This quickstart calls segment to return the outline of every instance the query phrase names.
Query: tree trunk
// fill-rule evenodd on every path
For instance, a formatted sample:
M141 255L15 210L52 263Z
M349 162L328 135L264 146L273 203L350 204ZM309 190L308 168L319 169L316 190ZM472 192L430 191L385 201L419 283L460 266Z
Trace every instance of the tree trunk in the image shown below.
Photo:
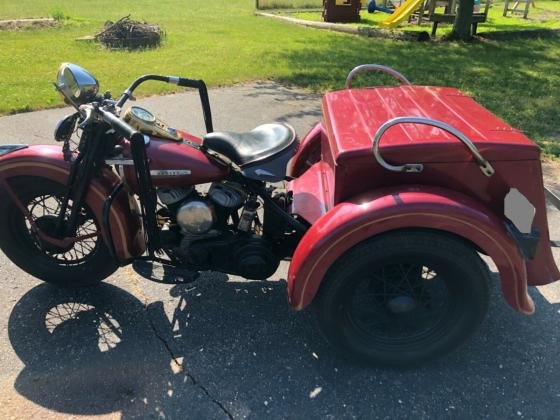
M459 1L457 9L457 13L455 19L452 31L449 36L450 39L470 40L472 36L471 28L474 3L474 0L457 0Z

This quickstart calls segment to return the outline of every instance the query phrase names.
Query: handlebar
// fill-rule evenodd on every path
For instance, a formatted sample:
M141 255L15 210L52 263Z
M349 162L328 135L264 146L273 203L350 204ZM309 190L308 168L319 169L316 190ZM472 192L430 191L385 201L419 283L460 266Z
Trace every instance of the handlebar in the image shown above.
M144 135L136 130L124 121L119 118L110 112L106 111L102 109L97 109L103 121L107 123L119 134L125 137L134 142L139 141L144 141Z
M146 81L151 80L175 84L182 87L193 88L198 89L202 107L205 125L207 133L213 132L213 124L207 87L204 81L178 77L176 76L165 76L150 74L139 77L139 78L134 81L118 100L116 104L116 108L122 108L125 102L132 97L132 93L138 86Z

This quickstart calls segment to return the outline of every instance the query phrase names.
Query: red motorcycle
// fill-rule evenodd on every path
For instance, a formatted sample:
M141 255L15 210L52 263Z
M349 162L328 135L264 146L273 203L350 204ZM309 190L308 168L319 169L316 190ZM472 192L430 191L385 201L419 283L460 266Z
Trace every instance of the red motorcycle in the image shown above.
M360 65L348 75L346 89L325 94L323 101L323 120L299 141L292 127L285 124L264 124L247 133L214 132L207 89L203 81L156 75L140 76L116 101L108 94L100 95L97 79L80 67L66 62L59 71L55 87L77 111L59 122L54 136L63 146L0 146L0 247L15 264L39 279L62 286L94 286L122 266L131 264L146 277L153 278L155 263L168 275L155 281L191 282L200 270L212 270L262 280L272 276L283 259L291 261L287 281L289 304L300 311L312 303L322 332L343 354L375 364L409 366L443 355L465 340L483 320L488 304L489 269L479 254L487 255L496 263L506 301L525 315L535 311L526 286L547 284L560 278L550 248L539 149L532 141L455 88L416 86L395 70L379 65ZM207 132L203 138L169 127L141 107L122 108L138 86L149 79L198 89ZM398 78L400 87L351 88L354 77L362 71L383 71Z

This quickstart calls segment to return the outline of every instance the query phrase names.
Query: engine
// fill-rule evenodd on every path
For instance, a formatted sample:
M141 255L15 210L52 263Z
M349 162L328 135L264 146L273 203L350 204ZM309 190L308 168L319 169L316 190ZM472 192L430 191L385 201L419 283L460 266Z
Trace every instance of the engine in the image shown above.
M161 232L167 234L173 253L186 263L199 269L210 269L243 276L252 279L266 279L276 271L280 261L267 245L265 239L251 231L251 226L256 214L255 200L249 200L247 194L240 185L226 181L212 184L207 194L201 194L193 187L178 189L158 189L158 198L166 207L166 217L169 221L169 230ZM238 215L241 208L241 217Z
M208 200L197 198L193 198L184 201L177 210L176 215L177 222L184 234L201 235L210 231L216 222L216 214L214 206Z

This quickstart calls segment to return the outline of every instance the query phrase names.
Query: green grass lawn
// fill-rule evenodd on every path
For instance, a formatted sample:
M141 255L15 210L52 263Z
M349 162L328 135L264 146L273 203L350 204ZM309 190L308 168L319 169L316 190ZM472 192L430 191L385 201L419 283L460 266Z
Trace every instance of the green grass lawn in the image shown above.
M320 91L342 88L348 70L361 63L380 63L392 66L403 72L413 83L456 86L474 95L476 99L515 126L522 128L549 153L560 156L560 129L558 120L560 105L560 36L556 34L539 38L525 38L512 41L482 41L471 43L419 43L360 37L307 28L254 16L255 0L192 0L188 2L143 0L96 1L94 6L84 0L63 3L59 0L0 0L0 19L47 16L61 13L70 17L60 28L24 30L16 32L0 32L0 114L62 105L52 86L58 66L63 61L76 62L93 72L101 82L102 88L118 94L138 75L146 73L173 74L206 80L211 87L252 80L271 79ZM129 14L136 19L145 19L163 26L168 35L160 48L141 52L110 51L92 43L76 42L74 38L95 33L107 19L114 20ZM171 87L153 82L145 85L138 91L139 95L167 92ZM387 82L380 76L366 76L359 79L366 83Z

